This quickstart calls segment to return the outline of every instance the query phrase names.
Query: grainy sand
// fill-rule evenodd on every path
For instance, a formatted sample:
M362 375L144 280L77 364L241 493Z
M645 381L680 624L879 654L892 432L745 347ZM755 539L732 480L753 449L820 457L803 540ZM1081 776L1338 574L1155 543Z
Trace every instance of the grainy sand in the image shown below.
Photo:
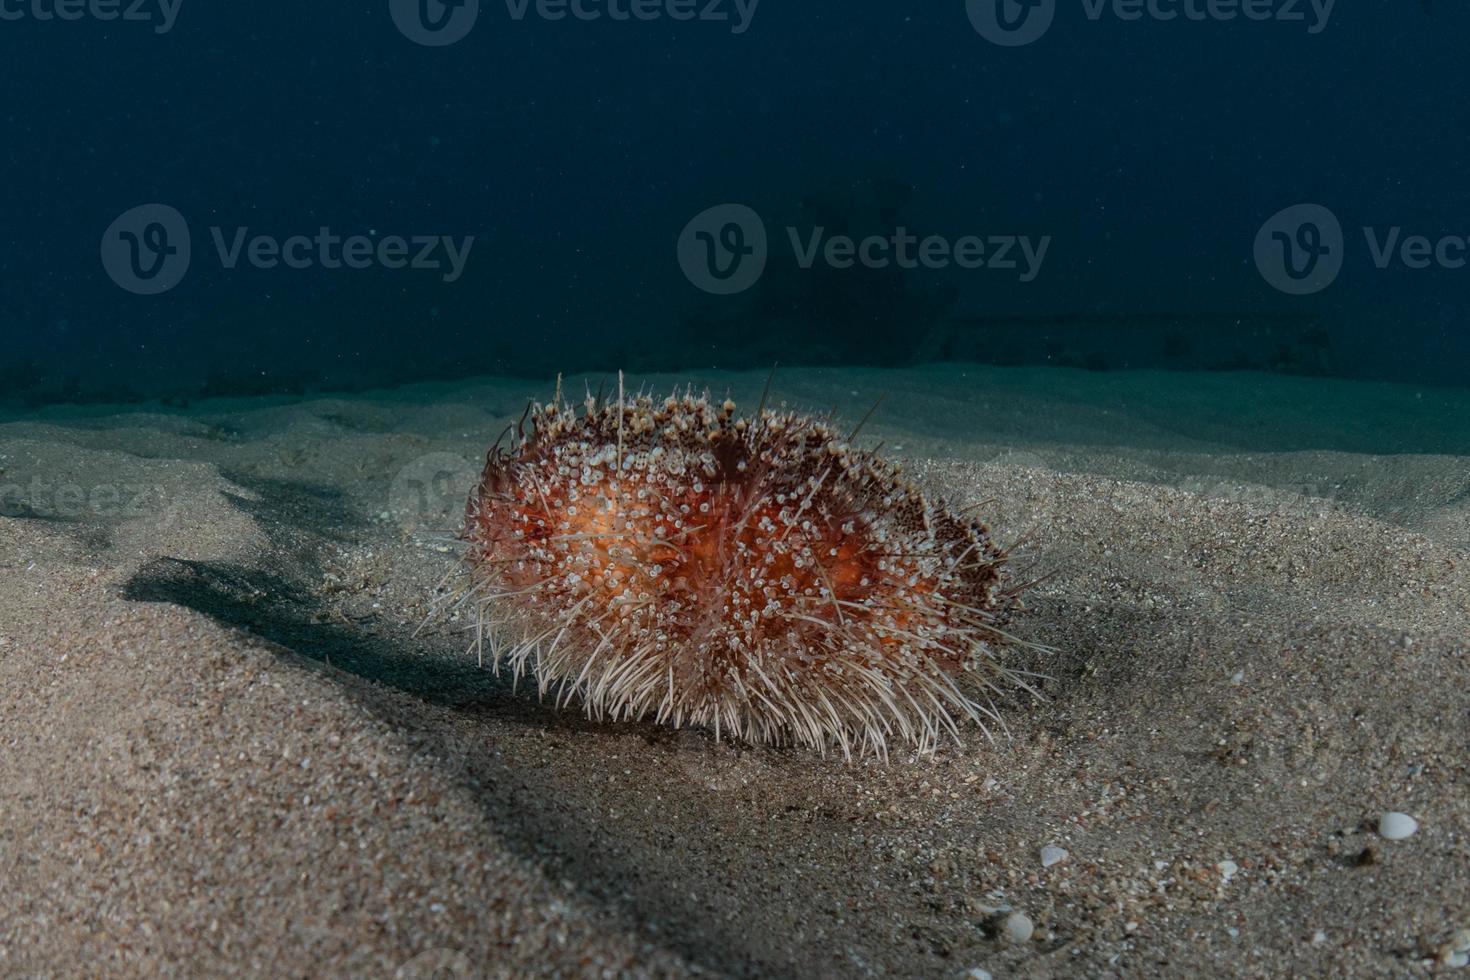
M210 402L184 410L53 410L0 428L0 976L526 976L696 975L997 977L1407 976L1447 969L1470 923L1470 393L1249 376L1104 375L950 367L902 371L782 371L774 394L795 406L860 416L880 391L889 397L865 434L956 504L980 502L1003 538L1030 531L1019 564L1056 575L1034 591L1018 630L1063 652L1017 663L1046 673L1045 702L1008 701L1009 737L990 742L974 728L933 758L852 764L802 751L753 749L642 724L593 724L478 670L453 622L413 635L454 555L433 529L450 527L485 449L542 387L498 379L305 401ZM695 377L753 407L763 376ZM1393 842L1374 832L1383 811L1412 813L1419 833ZM1009 909L1035 922L1030 941L1009 942L996 925ZM1044 869L1038 851L1052 843L1069 856Z

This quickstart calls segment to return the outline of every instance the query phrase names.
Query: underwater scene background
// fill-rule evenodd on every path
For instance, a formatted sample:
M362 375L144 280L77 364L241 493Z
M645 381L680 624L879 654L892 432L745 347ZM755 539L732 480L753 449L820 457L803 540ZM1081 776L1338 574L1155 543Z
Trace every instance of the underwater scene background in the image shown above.
M340 0L291 4L189 0L0 0L0 977L1136 977L1426 977L1470 962L1470 335L1467 331L1466 4L1424 0Z

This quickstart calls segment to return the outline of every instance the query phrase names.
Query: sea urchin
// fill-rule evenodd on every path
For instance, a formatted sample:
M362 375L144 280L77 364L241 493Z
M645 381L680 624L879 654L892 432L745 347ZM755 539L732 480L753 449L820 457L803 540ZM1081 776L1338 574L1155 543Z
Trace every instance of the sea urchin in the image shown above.
M1000 666L1001 648L1014 642L1003 626L1016 601L1003 584L1005 553L992 542L987 526L930 500L872 452L855 449L824 420L760 408L753 418L737 417L734 403L693 396L623 398L588 398L580 414L560 398L527 408L532 427L512 426L510 447L490 450L481 480L468 501L463 532L479 644L489 644L494 663L535 677L542 694L581 695L590 716L706 726L757 743L795 743L883 756L893 741L931 750L944 731L958 736L957 719L997 718L985 694L1021 673Z

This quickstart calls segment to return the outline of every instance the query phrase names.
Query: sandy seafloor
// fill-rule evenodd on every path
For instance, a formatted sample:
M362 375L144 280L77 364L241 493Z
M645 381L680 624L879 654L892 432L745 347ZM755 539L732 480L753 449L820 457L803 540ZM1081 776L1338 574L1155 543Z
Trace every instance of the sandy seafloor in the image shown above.
M1470 392L1250 375L1101 374L947 366L910 370L780 370L775 399L856 419L884 391L888 396L866 431L930 490L985 513L1003 541L1029 532L1016 563L1055 576L1032 592L1017 631L1062 652L1015 662L1050 675L1040 704L1020 695L1005 702L1010 737L989 741L974 727L931 759L900 753L884 764L717 743L701 732L590 722L498 681L466 654L459 621L415 633L454 554L444 540L487 446L548 384L488 379L339 397L201 403L187 408L53 409L0 427L0 976L617 976L960 977L979 967L996 977L1411 976L1451 971L1470 919ZM764 374L688 376L752 408ZM1421 829L1403 841L1375 833L1383 811L1409 812ZM1005 910L1021 910L1036 926L1029 942L1011 942L995 928ZM1064 847L1066 860L1043 868L1044 845Z

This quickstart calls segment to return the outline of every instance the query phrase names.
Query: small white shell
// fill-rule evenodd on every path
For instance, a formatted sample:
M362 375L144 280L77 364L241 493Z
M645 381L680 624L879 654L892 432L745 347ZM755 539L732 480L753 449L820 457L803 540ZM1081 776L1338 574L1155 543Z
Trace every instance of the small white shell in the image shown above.
M1415 819L1407 814L1400 812L1386 812L1380 818L1378 828L1379 835L1385 839L1392 840L1406 839L1418 831L1419 825Z

